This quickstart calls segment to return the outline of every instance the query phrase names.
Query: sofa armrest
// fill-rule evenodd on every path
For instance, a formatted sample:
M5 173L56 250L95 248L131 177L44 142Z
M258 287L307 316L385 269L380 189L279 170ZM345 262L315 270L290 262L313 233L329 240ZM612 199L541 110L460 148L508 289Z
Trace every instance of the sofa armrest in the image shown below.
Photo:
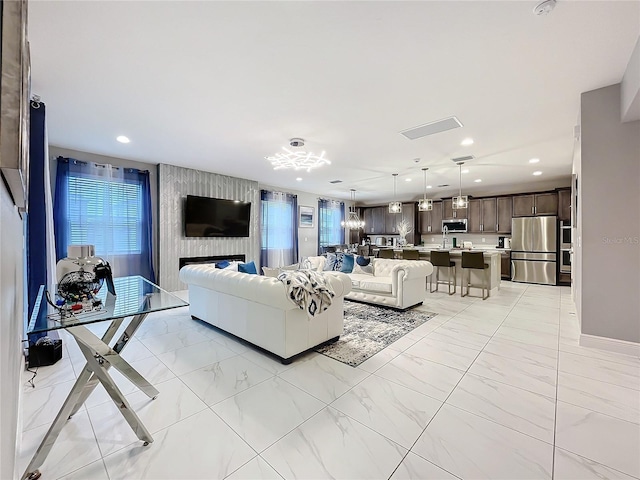
M425 278L433 272L433 266L429 261L411 260L394 266L391 271L391 276L399 279L409 280L417 278Z

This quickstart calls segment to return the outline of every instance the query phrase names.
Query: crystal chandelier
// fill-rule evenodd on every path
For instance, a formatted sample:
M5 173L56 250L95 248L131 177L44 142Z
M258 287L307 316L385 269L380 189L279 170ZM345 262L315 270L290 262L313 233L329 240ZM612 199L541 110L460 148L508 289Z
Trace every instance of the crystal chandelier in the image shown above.
M459 162L458 164L460 169L459 178L459 196L453 197L452 202L452 207L454 210L459 209L466 209L468 206L468 196L463 196L461 192L461 184L462 166L465 162Z
M341 226L346 228L349 230L357 230L364 227L364 221L360 220L359 216L356 210L355 201L355 189L351 189L351 198L352 204L349 208L348 215L346 221L341 221Z
M283 152L278 152L271 156L264 157L273 164L274 170L285 169L305 170L309 172L314 168L331 163L328 159L324 158L325 153L323 150L319 156L303 149L293 150L286 147L282 147ZM304 140L300 138L292 138L289 143L291 147L304 147Z
M418 211L431 211L433 208L433 200L427 198L427 174L428 168L422 168L424 175L424 197L418 201Z
M397 173L393 174L392 173L394 180L394 192L393 201L389 203L388 209L389 213L397 214L402 213L402 203L397 201L396 200L396 179L398 174Z

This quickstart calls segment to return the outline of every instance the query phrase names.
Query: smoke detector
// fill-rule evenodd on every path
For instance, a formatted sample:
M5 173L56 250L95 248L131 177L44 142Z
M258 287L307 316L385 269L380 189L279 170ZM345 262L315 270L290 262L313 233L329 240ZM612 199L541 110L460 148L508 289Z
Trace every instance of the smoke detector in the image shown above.
M295 147L300 147L304 146L304 139L300 138L294 138L290 139L290 146Z
M545 16L549 14L554 9L556 4L556 0L545 0L534 7L533 13L538 16Z

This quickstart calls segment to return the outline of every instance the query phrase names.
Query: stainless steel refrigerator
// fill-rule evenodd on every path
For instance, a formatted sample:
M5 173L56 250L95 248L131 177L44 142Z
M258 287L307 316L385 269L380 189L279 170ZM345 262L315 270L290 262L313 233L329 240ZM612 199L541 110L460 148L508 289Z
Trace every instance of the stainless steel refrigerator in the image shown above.
M534 217L512 218L512 227L511 258L512 262L511 280L517 282L556 285L556 266L557 218L553 216L544 216L540 217Z

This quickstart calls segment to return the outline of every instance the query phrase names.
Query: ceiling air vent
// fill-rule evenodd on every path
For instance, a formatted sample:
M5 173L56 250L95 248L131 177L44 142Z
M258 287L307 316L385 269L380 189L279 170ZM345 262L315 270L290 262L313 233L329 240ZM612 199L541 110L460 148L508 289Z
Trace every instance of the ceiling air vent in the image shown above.
M473 155L469 155L467 156L459 157L451 159L454 163L466 162L474 159L475 158Z
M342 183L343 181L338 179L337 180L333 180L328 183L335 184Z
M439 120L415 127L399 132L402 135L411 140L453 129L463 127L462 123L454 116Z

